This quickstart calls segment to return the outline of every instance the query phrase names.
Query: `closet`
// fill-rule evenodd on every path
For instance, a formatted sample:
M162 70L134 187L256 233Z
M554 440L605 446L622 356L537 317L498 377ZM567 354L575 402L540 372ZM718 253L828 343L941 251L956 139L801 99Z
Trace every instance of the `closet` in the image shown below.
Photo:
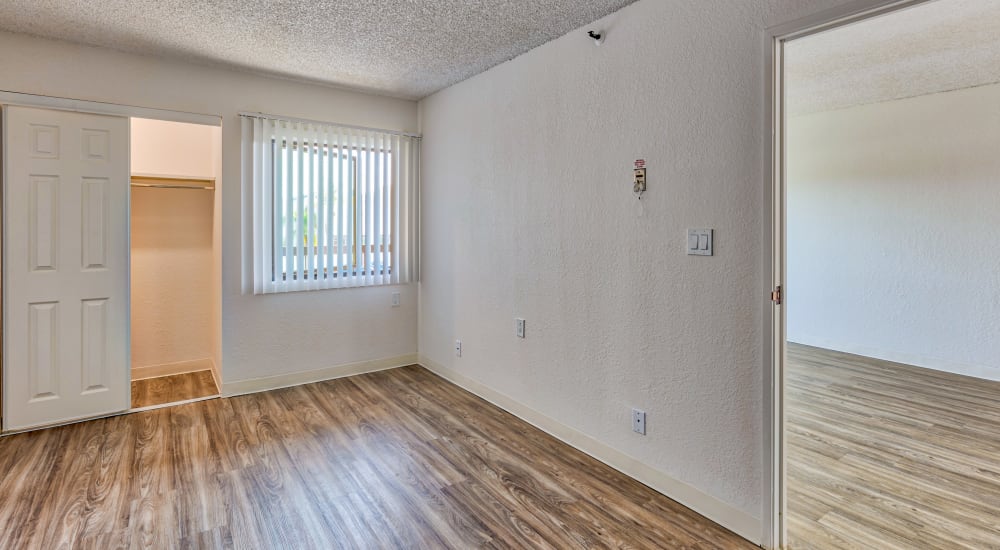
M2 183L3 187L2 282L2 365L0 381L0 430L7 433L215 396L220 385L221 300L221 200L221 130L217 117L0 92L0 97L17 101L2 105ZM148 118L129 118L138 113L153 115Z
M219 264L215 186L220 165L220 133L218 127L146 119L132 118L130 140L131 201L130 248L130 268L132 408L142 408L218 395L218 379L215 358L218 352L217 315Z

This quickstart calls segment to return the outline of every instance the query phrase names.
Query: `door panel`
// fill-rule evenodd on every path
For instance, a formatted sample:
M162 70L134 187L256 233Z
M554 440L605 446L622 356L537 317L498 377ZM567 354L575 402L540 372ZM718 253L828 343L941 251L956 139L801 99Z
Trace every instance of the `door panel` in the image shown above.
M106 269L106 251L108 243L108 227L106 223L109 213L109 191L110 183L107 178L83 178L83 198L82 202L83 214L83 229L81 233L82 241L83 259L82 268L87 269Z
M28 329L29 339L29 357L27 367L31 382L28 394L30 402L59 398L58 354L59 346L58 329L59 303L36 303L29 305Z
M54 176L44 176L32 175L29 179L31 197L28 210L29 220L29 239L30 269L35 272L39 271L56 270L56 254L58 246L58 222L59 178Z
M108 314L108 299L94 299L82 301L82 356L81 354L83 381L82 388L84 393L106 391L113 382L109 379L107 367L108 363L107 344L109 339Z
M122 411L130 406L130 378L128 355L128 180L128 118L9 106L4 109L4 269L3 430L17 430Z

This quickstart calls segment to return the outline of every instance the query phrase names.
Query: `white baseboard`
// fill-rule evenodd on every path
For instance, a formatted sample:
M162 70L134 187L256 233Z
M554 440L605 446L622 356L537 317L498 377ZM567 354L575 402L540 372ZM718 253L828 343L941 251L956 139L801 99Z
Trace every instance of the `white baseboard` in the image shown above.
M702 491L653 468L579 431L574 429L476 381L458 373L421 355L417 362L428 370L501 408L558 439L667 496L757 545L761 545L763 530L761 520L733 507Z
M215 370L214 363L211 358L201 359L146 366L132 367L132 380L139 380L200 371L205 370Z
M213 378L216 388L221 395L222 381L219 365L220 363L216 361L213 356L212 362L212 366L211 370Z
M346 364L309 371L264 377L224 383L221 388L223 397L227 397L276 389L311 383L411 365L417 364L417 354L408 354L399 356L375 360Z
M976 365L950 361L938 358L881 349L873 347L833 341L825 338L798 337L789 342L877 359L899 363L944 372L994 381L1000 381L1000 369L982 365Z

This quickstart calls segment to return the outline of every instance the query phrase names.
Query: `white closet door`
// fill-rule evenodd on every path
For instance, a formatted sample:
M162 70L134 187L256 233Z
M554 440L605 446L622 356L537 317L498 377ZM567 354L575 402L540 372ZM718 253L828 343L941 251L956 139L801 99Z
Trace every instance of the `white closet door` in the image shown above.
M16 430L121 411L130 407L130 386L128 324L129 269L128 250L129 123L127 118L11 106L4 108L4 121L3 358L3 430Z

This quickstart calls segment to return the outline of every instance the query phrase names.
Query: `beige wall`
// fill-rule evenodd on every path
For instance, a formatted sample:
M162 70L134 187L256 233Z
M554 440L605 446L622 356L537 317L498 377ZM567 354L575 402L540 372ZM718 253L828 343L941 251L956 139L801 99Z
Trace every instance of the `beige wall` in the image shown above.
M217 294L215 257L220 252L213 247L215 200L213 191L181 189L154 189L132 188L131 210L131 352L133 369L202 360L214 360L218 346L213 305ZM131 131L131 170L133 174L154 174L213 178L221 159L217 158L221 133L218 127L132 118Z

